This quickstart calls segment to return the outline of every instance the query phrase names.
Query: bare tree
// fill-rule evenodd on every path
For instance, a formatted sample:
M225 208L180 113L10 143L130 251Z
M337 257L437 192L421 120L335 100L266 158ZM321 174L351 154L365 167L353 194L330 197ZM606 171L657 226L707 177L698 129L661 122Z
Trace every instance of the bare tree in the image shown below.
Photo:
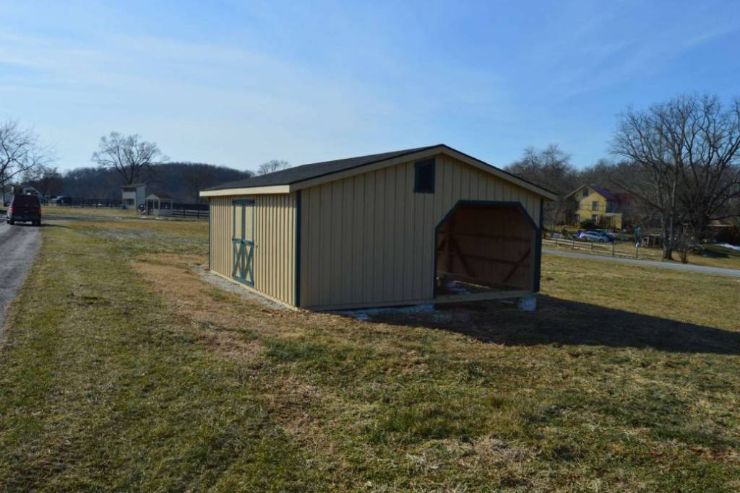
M622 222L623 226L628 225L632 227L637 226L641 228L652 228L661 226L660 215L655 209L636 197L630 190L638 189L645 185L642 167L630 161L623 161L612 163L601 159L595 166L583 170L580 175L583 183L606 183L615 191L620 201L619 209L623 217Z
M17 176L44 164L50 160L50 151L39 144L37 135L29 129L24 129L15 121L7 121L0 124L0 188L3 204L5 200L6 185Z
M145 178L145 173L149 172L153 165L161 163L168 159L163 156L156 143L140 140L140 136L135 134L127 136L122 135L117 132L111 132L109 136L101 137L98 151L93 154L91 159L99 166L114 170L123 178L124 184L129 185Z
M740 195L740 101L736 100L730 110L725 110L717 98L710 96L688 96L674 99L666 103L655 105L644 111L628 111L621 119L613 144L613 152L635 163L635 179L620 184L659 215L663 231L663 257L670 260L676 247L680 249L682 261L686 261L690 242L702 239L711 220L725 216L732 200Z
M286 161L282 160L273 160L260 164L257 171L257 175L263 175L271 173L277 171L289 168L290 164Z
M544 212L547 224L555 224L563 221L568 203L563 196L577 187L578 183L578 176L570 161L570 156L553 143L543 150L538 150L532 147L525 149L522 158L507 167L507 171L513 174L559 194L559 199L551 203L546 203Z
M34 187L41 193L43 197L48 197L61 194L63 189L64 183L63 176L59 173L57 168L44 165L41 165L23 174L23 181Z
M721 104L716 97L704 97L693 106L688 118L688 134L682 160L685 165L680 167L680 187L679 202L685 213L686 219L684 227L688 226L689 233L702 240L706 235L710 221L738 215L737 201L733 200L740 197L740 99L736 100L730 110L723 110Z

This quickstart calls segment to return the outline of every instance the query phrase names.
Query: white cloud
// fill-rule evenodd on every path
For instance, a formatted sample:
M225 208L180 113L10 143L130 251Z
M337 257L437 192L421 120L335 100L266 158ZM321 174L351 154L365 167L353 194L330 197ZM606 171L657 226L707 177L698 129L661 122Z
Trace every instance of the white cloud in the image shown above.
M0 79L0 91L23 103L15 105L21 119L25 112L35 113L33 106L43 104L66 108L67 118L95 118L99 127L94 138L114 128L129 132L137 131L162 143L170 142L177 148L172 157L208 161L231 162L235 156L273 156L279 152L281 141L320 139L321 134L344 133L368 134L368 122L381 118L392 118L397 109L386 101L375 97L362 87L362 81L332 81L303 68L239 48L154 37L115 36L104 40L94 49L80 47L73 43L5 33L0 36L0 63L15 69L15 77ZM81 153L60 143L59 148L72 165L89 155L90 149ZM78 145L79 141L70 135L70 141ZM78 128L90 128L88 124L78 124Z
M390 57L383 63L388 71L380 83L375 79L282 60L238 46L189 41L149 35L100 34L95 40L49 39L9 32L0 34L0 62L20 69L12 80L4 76L0 81L0 93L15 95L17 118L43 114L36 104L57 106L56 119L44 114L44 126L65 125L54 133L63 141L57 143L63 163L71 166L86 161L92 149L81 145L113 129L138 133L156 141L173 158L227 163L255 163L272 157L301 161L383 149L389 145L425 144L412 139L426 128L440 124L431 117L451 110L492 113L490 108L502 108L503 98L495 91L497 81L484 69L455 68L428 60L409 68ZM83 138L73 132L94 132Z

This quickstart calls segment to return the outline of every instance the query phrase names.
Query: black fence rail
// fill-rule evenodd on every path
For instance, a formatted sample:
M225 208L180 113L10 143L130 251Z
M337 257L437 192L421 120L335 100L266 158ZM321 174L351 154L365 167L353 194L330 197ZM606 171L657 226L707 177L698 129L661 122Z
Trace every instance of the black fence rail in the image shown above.
M149 208L145 209L144 214L153 216L177 218L198 219L208 219L209 215L209 209L208 204L192 203L165 203L164 206L158 209L154 208Z
M122 208L122 202L113 200L99 199L67 199L61 202L57 202L45 201L44 204L52 207L56 206L65 207L95 208Z
M158 210L149 208L144 208L141 214L154 216L191 219L200 219L207 220L209 217L209 209L208 204L194 203L173 203L171 207L164 207ZM68 199L61 203L48 203L47 206L52 207L97 208L137 210L130 206L126 207L119 201L100 199ZM2 208L2 204L0 204L0 209Z
M197 219L202 219L207 220L209 217L209 211L206 209L178 209L175 208L167 210L162 210L160 215L166 217L180 218Z
M172 206L173 209L200 210L203 211L208 211L209 207L208 203L181 203L175 202Z

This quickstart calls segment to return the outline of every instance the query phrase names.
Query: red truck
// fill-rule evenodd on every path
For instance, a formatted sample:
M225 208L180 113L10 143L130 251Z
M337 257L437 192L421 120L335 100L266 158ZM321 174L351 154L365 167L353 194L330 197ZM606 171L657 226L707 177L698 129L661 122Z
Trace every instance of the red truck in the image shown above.
M18 222L30 222L36 226L41 226L41 206L39 198L34 195L14 195L8 207L6 215L8 224L12 225Z

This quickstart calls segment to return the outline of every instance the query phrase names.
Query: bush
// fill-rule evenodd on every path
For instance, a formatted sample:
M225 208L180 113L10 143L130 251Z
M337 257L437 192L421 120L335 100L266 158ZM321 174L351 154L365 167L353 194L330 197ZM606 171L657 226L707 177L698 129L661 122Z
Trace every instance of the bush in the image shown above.
M740 228L736 227L730 228L723 228L716 234L714 238L716 242L721 243L740 244Z
M589 219L587 220L581 221L580 224L581 229L588 230L596 229L597 225L596 224L593 220Z

